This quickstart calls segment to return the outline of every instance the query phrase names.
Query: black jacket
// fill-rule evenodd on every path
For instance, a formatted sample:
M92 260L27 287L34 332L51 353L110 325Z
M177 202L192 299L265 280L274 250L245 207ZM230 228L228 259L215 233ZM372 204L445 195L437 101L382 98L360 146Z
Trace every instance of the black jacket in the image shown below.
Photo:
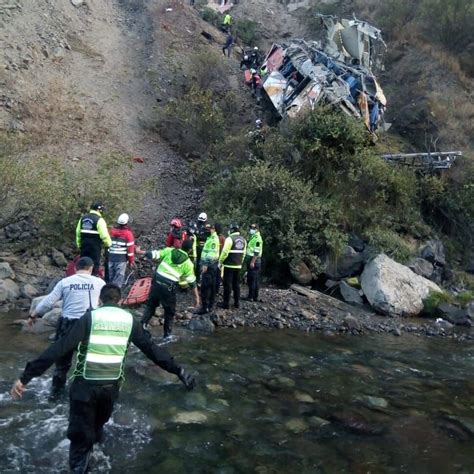
M31 379L42 375L52 364L63 356L77 348L80 342L87 342L90 334L91 322L91 314L88 310L84 316L77 321L65 337L61 338L44 351L35 361L28 362L22 375L19 380L25 385L31 381ZM147 357L160 367L169 372L177 375L181 368L176 364L173 358L165 349L161 348L154 343L149 333L144 331L138 321L134 319L132 330L129 341L139 348ZM110 381L103 382L110 384Z

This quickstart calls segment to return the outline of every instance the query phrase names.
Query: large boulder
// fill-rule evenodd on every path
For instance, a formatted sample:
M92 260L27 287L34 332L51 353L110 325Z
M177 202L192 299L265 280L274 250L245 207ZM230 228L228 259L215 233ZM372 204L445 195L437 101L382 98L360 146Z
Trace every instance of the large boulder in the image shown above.
M452 304L446 303L441 303L438 307L436 311L437 315L455 325L471 327L472 323L471 315L469 309L470 308L462 309Z
M361 285L364 293L372 307L383 314L391 316L417 316L423 309L423 301L428 297L431 292L442 292L441 288L434 283L416 274L407 267L396 262L384 254L380 254L366 265L361 277Z
M421 257L436 265L443 266L446 264L446 260L444 247L443 243L439 240L429 240L422 248L420 252L421 253Z
M45 294L44 296L40 296L36 297L32 300L30 308L30 312L34 311L42 300L46 297ZM54 306L54 308L62 308L62 300L59 300Z
M10 265L8 262L0 262L0 279L15 279L15 274Z
M9 278L0 280L0 304L11 302L19 298L20 296L20 288L18 284Z
M425 278L431 279L433 275L434 271L434 267L432 263L422 258L418 257L408 262L408 267L415 273Z
M297 283L303 285L307 285L312 281L313 277L312 273L308 267L303 261L299 260L293 260L290 264L290 271L291 275Z
M58 250L54 248L53 248L51 252L51 257L53 261L57 267L64 268L67 266L68 262L63 253Z
M342 281L339 287L341 295L346 303L362 306L364 303L358 289L354 288L344 281Z
M215 326L214 325L208 316L204 316L202 317L194 318L190 321L187 328L193 331L209 333L213 332L215 330Z
M350 246L346 246L340 255L336 257L330 256L328 255L325 260L325 274L331 279L340 279L360 273L363 267L364 261L364 257L362 253L355 250Z

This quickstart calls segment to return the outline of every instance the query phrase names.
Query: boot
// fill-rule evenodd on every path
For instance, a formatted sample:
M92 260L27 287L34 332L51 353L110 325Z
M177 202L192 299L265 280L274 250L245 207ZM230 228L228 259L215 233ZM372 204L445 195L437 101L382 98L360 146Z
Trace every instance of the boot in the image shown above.
M204 306L200 306L202 307L200 308L194 312L195 314L199 315L203 315L207 313L208 313L208 308Z

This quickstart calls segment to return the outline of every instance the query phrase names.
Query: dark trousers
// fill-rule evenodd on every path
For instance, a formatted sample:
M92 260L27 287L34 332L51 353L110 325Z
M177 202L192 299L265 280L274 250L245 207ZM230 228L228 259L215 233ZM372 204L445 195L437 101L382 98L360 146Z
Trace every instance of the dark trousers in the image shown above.
M208 309L209 311L214 307L216 294L216 278L217 268L215 265L207 268L207 271L202 274L201 281L201 299L202 307Z
M93 271L93 275L97 276L99 273L100 262L102 246L101 242L95 243L97 242L89 242L85 241L81 246L80 256L82 257L86 256L92 259L94 263Z
M61 388L65 385L67 377L67 373L71 367L72 359L74 351L70 351L55 362L55 370L53 376L52 382L53 388L57 389ZM79 319L73 319L61 317L58 320L55 337L55 341L66 336L74 325Z
M119 384L115 382L95 384L86 381L78 377L71 385L70 394L69 427L68 425L67 436L71 441L69 455L69 462L72 473L82 473L86 472L88 461L94 443L102 441L103 433L103 426L109 419L112 413L115 401L117 400L119 393Z
M249 291L248 298L257 301L259 294L259 280L260 274L261 264L260 260L256 260L253 270L250 266L251 258L247 263L247 282Z
M233 290L234 302L234 306L239 308L240 298L240 269L236 268L238 269L224 267L223 284L224 292L223 299L224 307L228 307L230 302L231 293Z
M158 281L154 278L149 296L141 322L144 324L148 324L148 323L154 315L157 307L161 304L164 310L164 337L170 336L172 329L172 324L176 309L176 285L171 285Z

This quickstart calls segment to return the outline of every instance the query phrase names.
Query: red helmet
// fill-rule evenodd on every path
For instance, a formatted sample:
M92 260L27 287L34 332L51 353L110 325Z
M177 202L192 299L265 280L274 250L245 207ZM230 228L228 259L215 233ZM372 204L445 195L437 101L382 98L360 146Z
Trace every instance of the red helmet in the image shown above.
M171 226L178 228L180 228L182 227L182 223L180 219L178 218L173 218L171 221Z

